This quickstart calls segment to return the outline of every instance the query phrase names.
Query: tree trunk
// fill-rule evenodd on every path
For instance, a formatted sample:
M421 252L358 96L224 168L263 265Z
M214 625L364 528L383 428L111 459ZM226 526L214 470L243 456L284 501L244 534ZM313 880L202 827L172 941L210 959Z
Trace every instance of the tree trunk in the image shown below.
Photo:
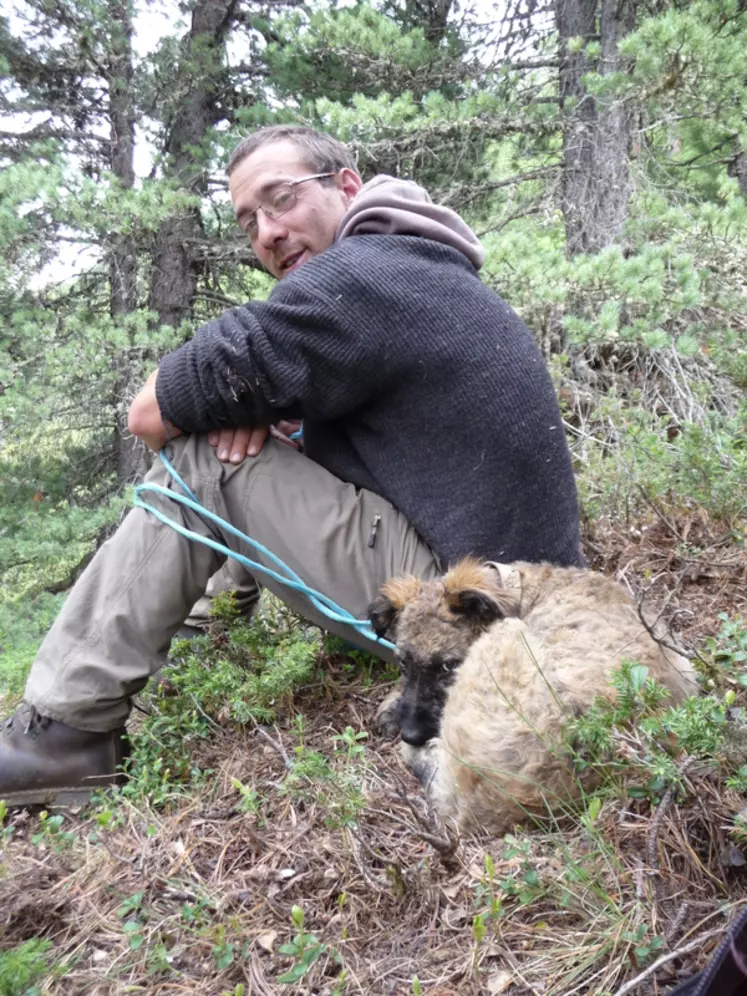
M135 181L134 160L134 104L133 100L132 17L131 0L109 0L108 8L111 25L110 52L108 68L110 134L110 167L122 190L132 189ZM137 384L127 354L115 359L116 379L113 401L116 414L114 432L114 458L118 487L142 476L147 468L146 448L127 432L127 410ZM132 234L115 233L112 237L109 250L110 288L110 311L113 319L123 321L137 309L137 247Z
M728 169L729 175L737 179L739 186L741 195L747 199L747 152L743 151L739 151L729 165Z
M207 169L197 152L211 127L224 116L218 101L225 40L236 14L237 0L198 0L193 9L191 28L182 43L182 52L175 79L180 97L171 120L167 122L167 139L164 151L167 157L167 176L176 180L179 187L189 194L205 194L207 187ZM204 237L199 208L181 210L162 224L155 239L150 286L149 307L157 313L159 323L177 327L191 316L198 275L193 253Z
M565 115L563 146L562 208L565 222L567 254L572 257L580 253L597 252L619 240L627 214L630 191L628 160L631 121L629 111L620 100L614 98L596 99L585 90L582 76L596 68L603 75L624 69L618 50L619 41L633 29L635 12L633 0L557 0L556 13L560 50L560 96ZM598 40L601 48L599 65L593 65L584 51L572 51L571 39L582 39L585 44Z

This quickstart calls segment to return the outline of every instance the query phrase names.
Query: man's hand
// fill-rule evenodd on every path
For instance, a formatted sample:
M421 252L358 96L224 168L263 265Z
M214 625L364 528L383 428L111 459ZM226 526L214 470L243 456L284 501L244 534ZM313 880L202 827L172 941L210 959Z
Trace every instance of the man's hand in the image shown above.
M128 417L128 428L131 433L142 441L150 448L156 452L160 451L169 439L181 435L181 431L164 420L157 402L155 389L158 372L157 369L148 379L134 400L129 410Z
M252 428L213 430L208 433L208 439L211 445L216 447L218 460L235 464L241 463L246 456L255 457L260 453L269 435L296 449L300 448L299 443L289 438L291 434L298 431L301 425L300 420L280 421L276 426L256 426Z

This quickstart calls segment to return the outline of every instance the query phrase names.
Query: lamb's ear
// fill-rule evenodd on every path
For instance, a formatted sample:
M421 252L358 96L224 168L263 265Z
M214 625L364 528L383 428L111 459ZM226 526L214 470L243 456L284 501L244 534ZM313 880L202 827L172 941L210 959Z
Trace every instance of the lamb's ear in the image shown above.
M472 558L467 558L450 570L444 578L446 602L451 610L474 618L485 624L504 617L518 614L519 604L516 593L502 588L497 574L490 568Z
M419 593L422 585L421 580L413 576L409 576L390 580L385 583L369 607L368 614L371 625L377 636L383 637L390 632L396 619L403 607Z
M515 615L515 606L512 599L506 597L504 592L496 591L488 591L482 588L464 589L457 593L450 603L452 610L474 618L485 624L490 623L507 615Z

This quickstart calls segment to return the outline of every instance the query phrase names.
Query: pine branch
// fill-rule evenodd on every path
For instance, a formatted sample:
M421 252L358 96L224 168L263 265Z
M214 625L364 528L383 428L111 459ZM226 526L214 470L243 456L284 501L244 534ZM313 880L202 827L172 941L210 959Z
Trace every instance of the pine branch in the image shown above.
M498 68L513 71L519 71L532 70L540 68L558 68L562 65L562 61L556 57L551 59L546 59L530 60L515 62L506 62L499 65Z

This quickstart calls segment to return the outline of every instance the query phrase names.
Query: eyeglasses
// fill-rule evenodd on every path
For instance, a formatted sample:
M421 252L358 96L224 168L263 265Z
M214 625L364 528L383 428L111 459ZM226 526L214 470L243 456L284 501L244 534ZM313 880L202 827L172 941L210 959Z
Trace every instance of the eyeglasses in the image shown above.
M313 180L334 177L336 172L323 172L279 184L271 189L261 200L257 208L246 216L246 222L242 217L242 229L252 238L256 237L259 228L257 212L261 209L268 219L277 219L292 209L297 201L297 196L294 188L298 185Z

